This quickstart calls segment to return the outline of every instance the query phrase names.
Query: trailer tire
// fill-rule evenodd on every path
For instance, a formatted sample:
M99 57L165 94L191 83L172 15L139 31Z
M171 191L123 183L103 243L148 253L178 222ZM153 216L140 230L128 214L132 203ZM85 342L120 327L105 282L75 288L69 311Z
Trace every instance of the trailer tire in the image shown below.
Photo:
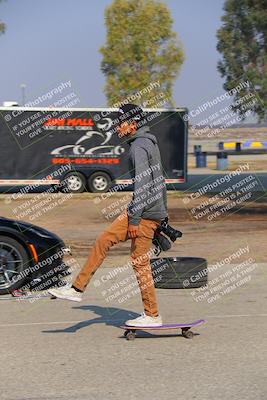
M151 266L156 289L157 288L168 289L179 289L196 288L207 285L208 279L207 260L203 258L193 257L176 257L174 258L157 258L151 259Z
M90 192L96 193L107 192L109 189L111 185L111 178L107 173L100 171L99 172L95 172L91 174L88 180L88 187Z
M21 288L26 281L27 280L27 276L16 280L13 284L8 282L7 278L4 273L7 264L8 266L8 278L11 282L15 276L19 276L19 274L28 268L29 264L29 258L26 251L22 245L16 240L8 236L1 235L0 238L0 295L8 294L12 292L13 290ZM14 274L10 273L11 268L14 268Z
M85 191L86 189L86 180L83 174L82 174L78 172L71 172L67 174L66 174L63 179L62 190L64 192L77 193L81 193Z

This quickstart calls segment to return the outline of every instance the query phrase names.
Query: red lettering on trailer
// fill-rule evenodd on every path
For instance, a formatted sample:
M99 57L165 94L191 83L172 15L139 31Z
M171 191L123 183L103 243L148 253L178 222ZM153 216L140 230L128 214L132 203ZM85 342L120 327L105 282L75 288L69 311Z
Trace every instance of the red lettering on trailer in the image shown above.
M74 118L70 119L58 118L51 118L43 125L48 126L94 126L94 123L92 118Z
M43 125L48 126L64 126L65 124L65 119L61 119L51 118Z
M70 164L68 163L77 164L120 164L120 159L118 158L53 158L52 161L53 164Z
M94 126L94 124L92 118L87 118L89 119L83 118L85 119L78 118L74 118L72 119L68 119L67 121L67 125L76 126Z

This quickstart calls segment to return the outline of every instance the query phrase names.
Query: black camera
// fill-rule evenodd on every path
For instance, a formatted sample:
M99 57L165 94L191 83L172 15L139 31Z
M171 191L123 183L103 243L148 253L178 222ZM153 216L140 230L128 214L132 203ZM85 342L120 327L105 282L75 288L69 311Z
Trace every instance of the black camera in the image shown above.
M161 223L160 227L157 230L161 229L159 230L161 231L170 238L172 242L175 242L177 239L178 238L182 237L182 232L178 230L177 230L169 225L168 221L168 217L166 217Z
M182 236L182 232L177 230L169 225L168 222L168 217L166 217L161 223L161 224L157 229L155 232L152 242L155 246L155 255L157 256L159 255L161 251L166 251L170 249L171 247L171 242L167 239L167 235L170 238L172 242L175 242L177 238L183 237ZM161 231L162 232L163 232L166 236L162 235Z

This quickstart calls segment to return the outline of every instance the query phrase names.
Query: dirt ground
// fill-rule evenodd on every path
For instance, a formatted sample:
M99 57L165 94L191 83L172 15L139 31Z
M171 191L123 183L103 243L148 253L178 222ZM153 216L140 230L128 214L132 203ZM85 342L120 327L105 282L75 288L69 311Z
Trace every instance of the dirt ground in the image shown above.
M189 127L189 149L193 149L193 147L195 140L199 144L206 144L210 146L208 150L215 149L219 142L230 141L244 141L249 140L262 141L266 141L267 127L260 126L258 127L240 127L223 129L221 132L215 135L209 134L213 131L207 131L203 134L199 134L199 132Z
M240 208L235 208L219 217L210 220L206 217L195 219L194 209L207 201L208 197L201 196L201 199L192 200L187 204L186 196L181 192L168 191L168 200L170 224L183 232L183 237L174 243L171 250L161 255L173 257L178 256L190 256L207 258L209 263L214 263L234 252L239 248L249 245L251 256L258 262L266 262L267 250L265 245L267 229L266 225L267 203L267 197L265 193L255 194L253 201L243 203ZM86 193L78 195L70 195L58 194L50 196L46 194L24 195L22 199L7 202L7 195L0 195L0 212L1 216L19 219L44 227L54 232L64 239L67 245L71 246L74 257L85 258L95 239L112 221L115 217L110 214L118 209L118 204L127 204L132 193L114 193L110 199L103 199L99 195ZM111 250L105 266L114 265L114 262L122 262L129 252L130 242L116 246ZM28 202L36 202L35 196L39 196L39 201L46 199L47 203L42 209L41 216L31 209ZM27 215L23 214L25 209L33 211ZM107 210L114 210L108 215Z

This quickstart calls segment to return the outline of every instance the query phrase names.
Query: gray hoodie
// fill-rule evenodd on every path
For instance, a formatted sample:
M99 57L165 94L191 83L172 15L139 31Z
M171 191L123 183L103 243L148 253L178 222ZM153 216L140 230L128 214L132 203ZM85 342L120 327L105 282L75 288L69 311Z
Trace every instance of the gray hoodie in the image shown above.
M134 185L134 191L132 201L128 204L129 223L137 226L142 218L156 220L161 220L168 216L167 207L167 197L165 181L162 170L161 159L156 137L148 132L150 132L150 128L145 126L137 130L138 131L133 136L129 137L127 141L130 145L129 161L130 165L130 172Z

